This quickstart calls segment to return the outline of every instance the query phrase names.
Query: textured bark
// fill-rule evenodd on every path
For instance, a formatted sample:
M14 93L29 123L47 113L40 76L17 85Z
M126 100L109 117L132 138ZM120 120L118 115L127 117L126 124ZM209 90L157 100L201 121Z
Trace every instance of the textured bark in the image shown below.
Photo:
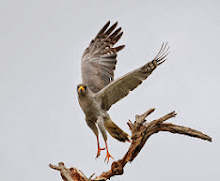
M165 115L158 119L148 122L144 119L156 109L152 108L141 115L136 115L134 124L129 120L128 125L132 133L132 142L128 150L123 157L123 158L113 162L109 171L104 172L100 175L92 179L93 175L88 179L81 171L76 168L71 168L69 169L64 166L64 163L60 162L58 166L49 164L50 168L60 171L62 179L65 181L104 181L111 178L113 176L118 175L122 175L124 171L124 167L128 162L132 162L136 157L143 147L150 136L161 131L167 131L171 133L181 134L206 140L211 142L212 138L206 135L199 131L190 128L169 123L163 123L167 120L177 115L174 111Z

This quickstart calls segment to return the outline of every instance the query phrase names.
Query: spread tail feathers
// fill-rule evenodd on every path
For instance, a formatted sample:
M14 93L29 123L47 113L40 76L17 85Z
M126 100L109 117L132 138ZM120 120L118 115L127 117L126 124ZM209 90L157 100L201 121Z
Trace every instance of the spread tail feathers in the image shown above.
M117 126L111 119L108 119L104 121L104 125L109 134L114 138L122 142L129 141L130 143L130 136Z

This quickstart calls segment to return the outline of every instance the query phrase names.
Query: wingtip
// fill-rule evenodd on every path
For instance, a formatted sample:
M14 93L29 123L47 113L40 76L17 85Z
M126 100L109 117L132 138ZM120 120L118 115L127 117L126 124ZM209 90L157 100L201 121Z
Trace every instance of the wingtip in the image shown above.
M106 25L110 25L110 20L108 20L106 24Z
M165 62L167 59L164 60L158 63L158 66Z
M110 21L109 19L105 25L104 25L102 29L104 29L105 27L105 29L109 27L110 23Z
M118 52L124 48L125 46L126 45L121 45L117 47L115 47L116 52Z
M118 25L118 21L117 20L114 24L117 26Z
M154 61L155 59L158 63L158 65L159 65L166 61L167 60L166 56L167 57L169 53L169 50L170 46L168 46L168 42L165 43L163 42L161 47L157 55L155 56Z
M117 26L118 22L116 22L109 28L112 29L114 30Z
M97 38L97 37L102 35L106 30L109 26L110 24L110 19L101 29L98 33L95 38Z

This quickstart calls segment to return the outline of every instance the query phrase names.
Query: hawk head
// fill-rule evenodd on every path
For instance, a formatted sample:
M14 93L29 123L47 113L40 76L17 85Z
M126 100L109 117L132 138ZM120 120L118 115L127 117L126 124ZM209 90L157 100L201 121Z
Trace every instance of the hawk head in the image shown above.
M78 95L85 95L88 91L88 89L86 85L84 84L80 84L78 85L77 86L77 91Z

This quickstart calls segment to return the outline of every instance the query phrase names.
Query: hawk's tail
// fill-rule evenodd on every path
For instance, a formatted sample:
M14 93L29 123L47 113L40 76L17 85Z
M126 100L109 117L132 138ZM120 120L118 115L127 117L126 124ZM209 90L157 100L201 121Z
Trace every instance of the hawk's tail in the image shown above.
M104 122L104 125L109 134L114 138L122 142L128 141L129 143L130 141L130 136L126 133L120 128L110 119L106 119Z

